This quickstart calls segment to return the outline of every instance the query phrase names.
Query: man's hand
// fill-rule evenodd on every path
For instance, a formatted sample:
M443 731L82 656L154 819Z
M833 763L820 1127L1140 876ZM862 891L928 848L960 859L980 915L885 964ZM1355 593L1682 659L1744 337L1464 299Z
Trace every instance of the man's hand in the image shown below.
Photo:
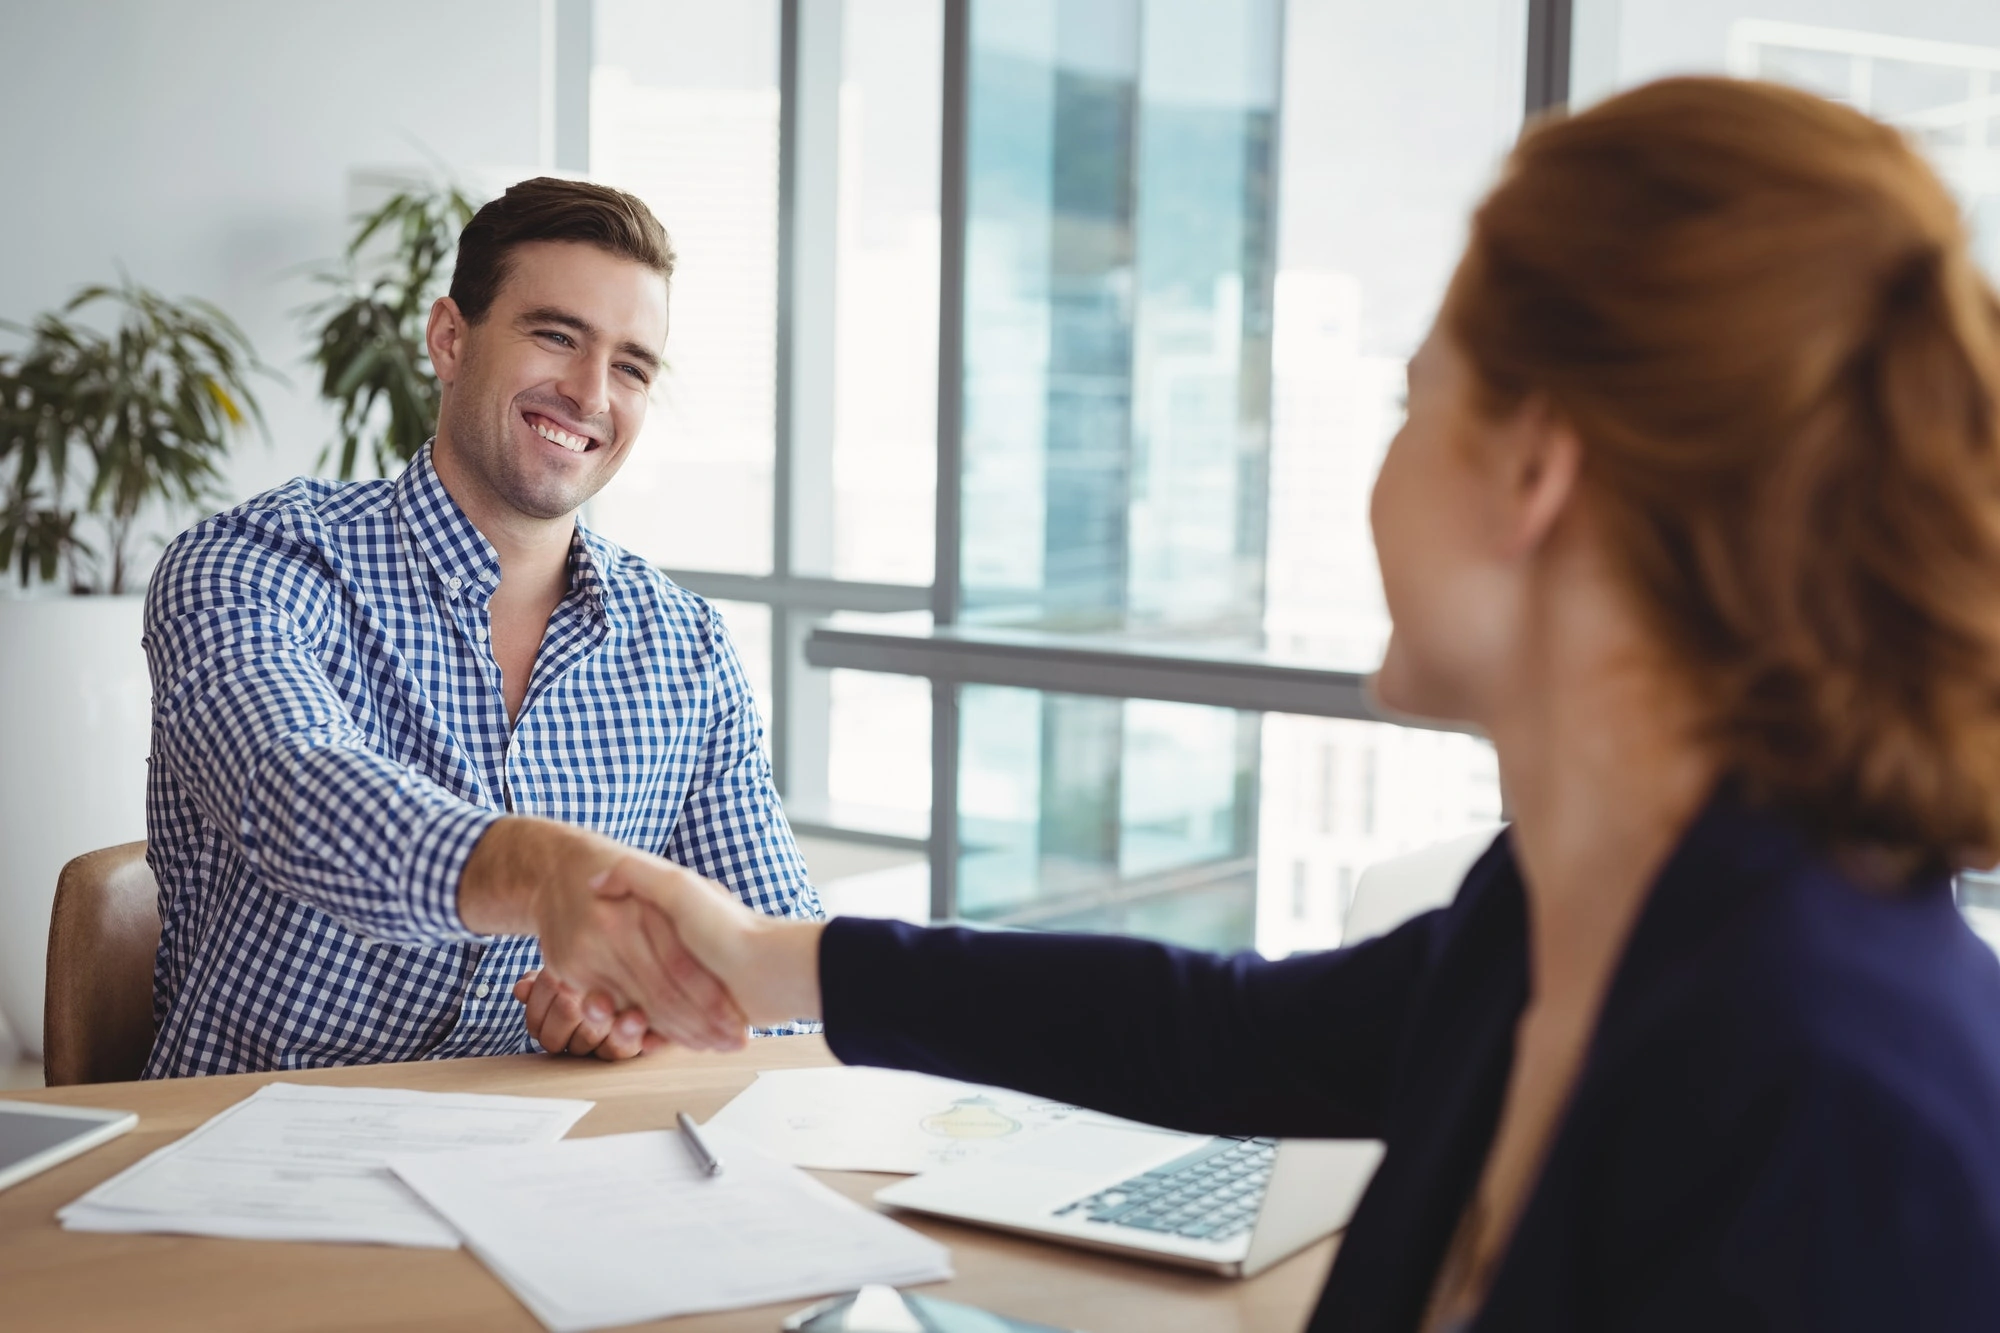
M550 978L582 996L586 1015L608 998L610 1010L639 1009L653 1031L679 1044L701 1050L740 1050L748 1039L746 1017L714 975L679 944L674 927L608 872L626 861L685 876L689 873L583 829L535 817L509 816L496 821L479 840L461 872L458 894L459 917L469 929L485 934L537 934Z
M596 1057L607 1062L628 1059L668 1044L666 1039L648 1030L646 1016L637 1008L614 1014L610 1003L602 996L590 996L587 1001L542 968L525 974L513 988L514 997L526 1006L527 1030L549 1053Z

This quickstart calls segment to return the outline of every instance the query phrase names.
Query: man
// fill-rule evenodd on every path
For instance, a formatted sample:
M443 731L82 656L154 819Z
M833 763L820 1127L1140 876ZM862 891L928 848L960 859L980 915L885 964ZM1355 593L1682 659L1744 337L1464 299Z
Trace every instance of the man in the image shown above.
M735 1045L742 1026L690 1017L715 985L673 949L666 925L605 881L612 865L633 850L667 857L726 885L748 905L781 917L822 914L772 788L755 704L714 609L578 523L577 509L615 475L641 428L666 341L673 254L663 228L638 199L597 185L543 178L520 183L480 210L463 232L450 294L432 308L426 344L444 393L436 437L396 480L347 485L300 479L200 524L171 545L150 587L145 640L155 688L147 856L162 888L151 1077L507 1053L532 1048L624 1058L664 1036L699 1046Z

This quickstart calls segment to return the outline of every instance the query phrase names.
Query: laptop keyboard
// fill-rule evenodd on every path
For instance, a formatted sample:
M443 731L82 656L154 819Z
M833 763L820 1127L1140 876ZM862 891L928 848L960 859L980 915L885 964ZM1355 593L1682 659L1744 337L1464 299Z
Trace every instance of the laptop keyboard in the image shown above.
M1254 1223L1267 1186L1276 1151L1275 1139L1218 1138L1179 1158L1055 1210L1054 1216L1081 1216L1082 1220L1199 1240L1225 1241L1246 1233Z

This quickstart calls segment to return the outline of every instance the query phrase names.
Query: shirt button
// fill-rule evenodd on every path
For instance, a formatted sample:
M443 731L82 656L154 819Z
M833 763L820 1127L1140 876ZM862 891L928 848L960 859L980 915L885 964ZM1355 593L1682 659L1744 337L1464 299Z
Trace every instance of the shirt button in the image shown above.
M451 576L446 581L446 586L451 592L456 593L461 589L463 581L459 576Z
M475 994L476 998L483 999L487 997L490 991L489 985L485 983L479 983L475 989Z

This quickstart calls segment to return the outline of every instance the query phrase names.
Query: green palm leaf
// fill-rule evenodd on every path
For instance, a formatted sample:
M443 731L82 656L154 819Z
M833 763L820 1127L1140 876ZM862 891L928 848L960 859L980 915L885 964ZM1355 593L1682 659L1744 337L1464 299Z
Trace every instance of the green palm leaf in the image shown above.
M13 568L24 583L53 579L66 565L73 586L123 592L131 564L130 543L138 516L152 504L174 509L207 504L218 498L222 460L235 436L253 425L269 438L250 378L274 374L260 362L243 331L216 307L201 300L174 301L125 277L118 283L82 287L60 310L42 315L29 326L0 325L27 342L19 354L0 356L0 462L13 461L0 503L0 569ZM81 313L100 304L115 311L115 328L107 335L82 320ZM78 530L87 516L106 534L101 551ZM79 461L89 461L88 476L80 476Z

